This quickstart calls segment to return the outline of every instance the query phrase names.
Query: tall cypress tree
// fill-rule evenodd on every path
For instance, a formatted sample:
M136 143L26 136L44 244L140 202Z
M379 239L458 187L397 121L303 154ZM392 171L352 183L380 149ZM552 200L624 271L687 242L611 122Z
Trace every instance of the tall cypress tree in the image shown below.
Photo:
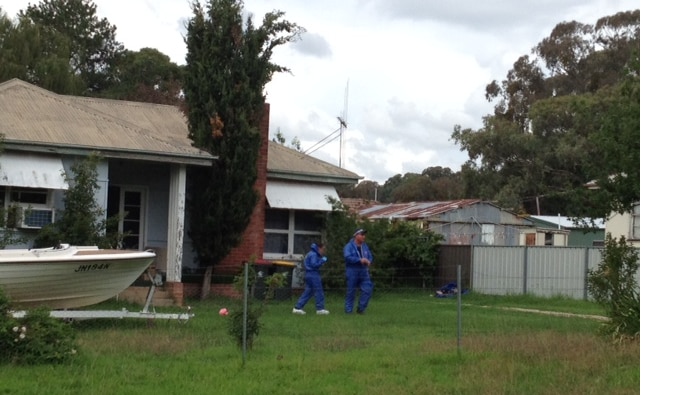
M266 14L261 26L255 27L250 16L243 18L243 2L232 0L209 0L204 9L198 1L192 3L194 16L188 21L186 43L188 48L184 87L189 124L189 136L196 146L218 156L211 168L197 169L191 178L194 193L188 204L190 223L189 231L200 266L215 265L240 243L258 199L254 186L257 176L256 168L261 141L259 126L265 103L264 87L271 79L274 72L290 71L270 61L273 49L297 38L304 30L295 24L281 19L285 13L277 11Z

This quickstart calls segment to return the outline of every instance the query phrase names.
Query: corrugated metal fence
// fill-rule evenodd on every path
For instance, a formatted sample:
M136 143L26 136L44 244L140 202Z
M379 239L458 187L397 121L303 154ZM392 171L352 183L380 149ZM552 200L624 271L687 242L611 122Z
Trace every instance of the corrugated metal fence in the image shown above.
M597 268L602 258L601 248L585 247L575 247L523 246L517 247L493 246L444 245L441 246L437 279L442 284L457 281L457 266L462 264L461 277L462 287L484 294L500 295L513 294L530 294L538 296L564 296L576 299L588 299L587 286L588 270Z

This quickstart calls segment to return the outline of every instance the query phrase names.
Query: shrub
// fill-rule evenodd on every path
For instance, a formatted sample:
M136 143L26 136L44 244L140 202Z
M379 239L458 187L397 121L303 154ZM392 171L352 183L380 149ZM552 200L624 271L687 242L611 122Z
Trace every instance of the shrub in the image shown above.
M9 359L10 351L13 346L13 341L12 328L16 325L16 321L10 315L10 304L9 300L5 295L2 289L0 287L0 361L4 362Z
M0 249L6 248L6 246L26 242L26 237L22 236L16 229L21 222L21 214L20 207L15 203L10 203L9 207L0 207L0 226L3 230L0 233Z
M64 197L64 203L65 209L58 211L55 223L42 227L34 241L34 247L52 247L62 242L77 245L95 245L101 248L115 248L120 245L124 235L118 231L119 215L105 218L105 211L96 200L95 194L99 188L97 167L100 157L98 153L93 153L85 158L74 163L71 167L73 174L72 180L64 172L63 176L70 186Z
M444 237L427 229L421 229L417 223L408 221L392 221L385 219L370 221L360 219L339 201L331 201L333 208L327 217L325 231L328 248L329 264L323 268L325 285L329 288L340 288L345 286L344 279L345 268L344 264L343 249L357 227L368 230L367 242L374 257L374 265L370 267L371 278L377 288L419 287L430 290L434 285L440 244Z
M251 349L255 339L259 334L262 328L261 317L264 312L269 301L273 300L276 290L284 285L286 280L285 273L275 273L263 280L266 286L264 295L264 299L260 301L255 299L253 292L255 285L256 275L253 263L250 263L247 267L247 282L246 336L246 348L244 335L245 325L244 317L245 311L244 289L245 275L244 270L236 277L233 283L233 287L237 290L240 296L234 300L233 307L231 311L229 325L229 333L233 337L240 348Z
M636 275L639 268L639 258L638 251L633 247L627 244L623 235L618 241L608 234L605 241L605 247L602 253L602 259L597 269L589 271L588 289L594 300L604 307L610 320L604 327L604 331L617 341L638 338L640 333L640 306L639 283Z
M72 327L67 323L52 317L47 309L39 309L27 311L26 315L21 318L14 318L10 313L11 305L0 289L0 362L29 365L42 364L62 363L71 359L77 352L77 346L75 333Z

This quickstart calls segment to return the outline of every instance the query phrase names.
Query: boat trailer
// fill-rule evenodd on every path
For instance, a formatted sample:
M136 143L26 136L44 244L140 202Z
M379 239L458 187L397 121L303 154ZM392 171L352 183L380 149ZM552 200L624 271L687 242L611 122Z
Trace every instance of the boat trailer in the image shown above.
M151 282L151 285L143 309L138 312L129 311L125 308L118 310L51 310L49 313L51 317L69 320L74 320L97 319L104 318L119 319L130 318L176 320L181 323L185 323L196 315L191 312L191 307L187 306L186 311L181 313L157 313L152 303L153 298L157 287L162 285L161 277L159 273L154 278L147 270L146 272ZM26 315L26 311L21 310L10 312L14 318L22 318Z

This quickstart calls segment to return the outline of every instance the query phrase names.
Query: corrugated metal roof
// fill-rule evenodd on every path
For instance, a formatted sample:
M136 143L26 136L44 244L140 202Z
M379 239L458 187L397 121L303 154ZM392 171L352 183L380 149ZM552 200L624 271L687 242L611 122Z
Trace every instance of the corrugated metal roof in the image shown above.
M16 149L39 146L65 150L101 151L104 156L114 156L118 153L138 158L151 157L176 163L209 164L215 157L193 146L188 136L188 126L184 114L175 106L74 96L59 95L18 79L13 79L0 84L0 133L4 134L6 147ZM356 184L362 177L352 172L269 140L269 147L267 167L269 179L281 179L333 184Z
M432 216L440 214L480 202L482 200L476 199L460 199L462 200L426 202L395 203L387 204L377 204L365 209L360 210L359 215L371 219L387 218L412 220L428 218Z
M97 150L110 157L109 152L136 153L170 157L170 161L209 163L215 158L206 152L192 146L185 117L177 107L153 104L61 95L56 94L18 79L14 79L0 84L0 133L4 134L6 146L27 144L35 146L40 145L90 151Z
M282 179L289 179L329 183L334 184L344 184L342 183L354 184L363 178L355 173L302 153L294 149L286 147L273 141L269 141L268 158L267 169L269 178Z

